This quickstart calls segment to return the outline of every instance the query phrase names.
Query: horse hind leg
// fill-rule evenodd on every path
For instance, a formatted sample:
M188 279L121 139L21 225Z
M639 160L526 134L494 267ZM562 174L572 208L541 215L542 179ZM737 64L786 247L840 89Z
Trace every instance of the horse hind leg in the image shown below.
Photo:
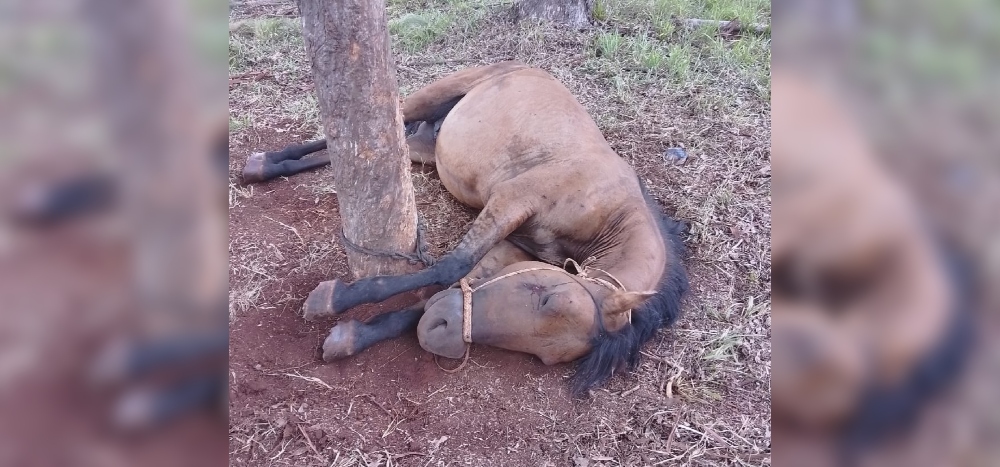
M412 135L407 136L406 140L409 150L409 155L412 162L428 165L435 165L436 129L438 125L433 123L425 122L420 122Z
M289 146L280 151L274 152L255 153L248 157L243 173L243 182L248 183L261 182L282 176L288 176L330 164L329 157L317 156L312 158L302 159L307 155L326 149L327 145L325 138L311 142Z

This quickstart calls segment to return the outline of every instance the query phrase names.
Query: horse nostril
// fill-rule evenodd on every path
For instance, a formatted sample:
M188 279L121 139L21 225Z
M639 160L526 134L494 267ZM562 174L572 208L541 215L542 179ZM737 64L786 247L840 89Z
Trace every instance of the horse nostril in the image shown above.
M447 329L448 324L447 320L440 318L436 321L435 321L431 327L431 330L435 330L441 327L445 327L443 328Z

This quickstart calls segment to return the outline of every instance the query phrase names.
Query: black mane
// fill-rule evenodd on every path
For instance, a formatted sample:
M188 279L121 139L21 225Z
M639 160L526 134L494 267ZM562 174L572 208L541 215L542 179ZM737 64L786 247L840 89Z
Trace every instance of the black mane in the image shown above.
M616 372L630 371L638 364L641 347L661 328L672 326L680 316L680 302L688 287L687 275L682 260L686 252L681 237L686 229L685 225L663 214L655 201L651 199L643 186L643 192L648 206L658 220L658 226L667 247L667 262L666 269L657 287L658 292L632 313L631 323L616 332L608 332L599 321L597 335L593 338L591 351L578 361L571 383L572 394L579 396L585 394L589 389L606 381Z
M976 339L974 316L979 289L970 261L964 254L952 246L939 241L938 256L948 275L950 285L955 292L950 314L950 321L938 341L911 370L908 376L898 385L891 387L871 387L866 390L856 414L846 425L840 439L841 465L854 465L860 455L896 434L905 433L907 429L912 427L926 405L937 396L947 390L962 374Z

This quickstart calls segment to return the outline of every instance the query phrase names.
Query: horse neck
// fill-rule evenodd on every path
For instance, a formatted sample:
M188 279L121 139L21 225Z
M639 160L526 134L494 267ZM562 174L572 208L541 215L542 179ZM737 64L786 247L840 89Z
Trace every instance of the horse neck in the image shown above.
M632 209L620 228L609 240L610 248L596 256L593 266L607 272L620 282L627 291L645 291L656 290L665 269L667 258L666 244L653 213L643 204L641 209Z

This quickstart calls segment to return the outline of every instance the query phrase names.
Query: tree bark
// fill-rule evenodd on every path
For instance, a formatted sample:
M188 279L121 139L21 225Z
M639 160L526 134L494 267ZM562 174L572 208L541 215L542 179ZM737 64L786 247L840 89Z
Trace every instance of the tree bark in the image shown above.
M222 180L211 155L215 134L204 130L208 110L200 107L197 78L188 47L178 39L186 35L184 6L173 2L119 0L92 0L85 3L98 53L98 91L113 134L111 153L120 158L123 174L121 199L132 229L133 286L139 303L135 309L144 311L138 321L143 333L191 332L201 326L218 326L219 303L226 298L228 258L220 249L226 244L227 215L224 207L225 191L219 187ZM213 112L212 120L221 119L223 112Z
M594 0L522 0L515 7L517 21L528 19L538 19L563 24L575 28L580 29L589 27Z
M412 253L416 245L417 214L402 123L395 67L391 55L384 0L298 0L307 52L311 62L321 117L331 159L338 202L345 236L349 242L370 250L389 253ZM350 268L355 278L412 272L416 267L404 260L365 254L345 245Z

